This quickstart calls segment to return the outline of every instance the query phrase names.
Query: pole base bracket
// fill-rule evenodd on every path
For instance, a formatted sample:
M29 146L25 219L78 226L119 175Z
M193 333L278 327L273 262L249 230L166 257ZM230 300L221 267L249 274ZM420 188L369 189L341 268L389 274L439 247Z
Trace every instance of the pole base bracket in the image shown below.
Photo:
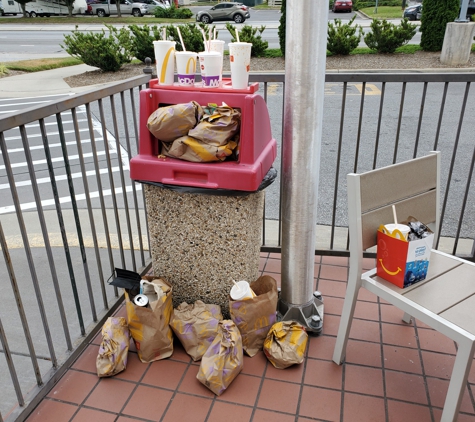
M280 298L279 299L277 307L277 321L284 321L293 320L298 322L305 327L308 333L317 335L321 333L323 328L323 315L324 313L323 298L320 292L316 291L313 294L313 299L308 303L301 305L288 304Z

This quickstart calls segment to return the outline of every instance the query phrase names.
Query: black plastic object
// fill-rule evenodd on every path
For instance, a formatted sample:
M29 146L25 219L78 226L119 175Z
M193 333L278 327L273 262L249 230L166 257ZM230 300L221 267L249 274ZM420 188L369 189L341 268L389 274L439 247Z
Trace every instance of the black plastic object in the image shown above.
M137 182L150 185L157 186L174 191L182 193L189 193L210 195L217 196L247 196L250 194L264 190L266 188L273 183L276 178L278 173L276 169L271 167L267 173L256 191L252 192L246 191L231 190L223 189L219 189L202 188L164 184L158 182L144 181L137 181Z
M140 292L140 286L141 276L137 273L132 271L116 268L115 270L116 277L109 282L109 284L118 287L122 288L127 289L132 296L134 296Z

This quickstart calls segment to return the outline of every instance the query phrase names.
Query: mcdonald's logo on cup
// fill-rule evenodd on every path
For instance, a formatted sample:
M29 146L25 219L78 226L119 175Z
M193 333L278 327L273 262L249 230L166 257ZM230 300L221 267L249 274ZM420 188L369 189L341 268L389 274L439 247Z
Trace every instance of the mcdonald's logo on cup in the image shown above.
M185 51L181 51L175 53L177 68L178 83L182 86L190 86L194 85L195 81L196 65L197 57L197 53L193 52Z
M155 59L157 68L157 76L159 80L159 84L164 85L173 85L174 80L175 60L175 41L158 40L153 42L155 55Z

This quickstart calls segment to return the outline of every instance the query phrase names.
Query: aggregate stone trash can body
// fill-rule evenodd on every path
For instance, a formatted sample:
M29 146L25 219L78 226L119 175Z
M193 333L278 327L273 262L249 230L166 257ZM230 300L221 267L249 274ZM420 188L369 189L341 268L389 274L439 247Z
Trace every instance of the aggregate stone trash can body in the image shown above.
M220 305L225 318L229 317L229 292L233 284L232 280L254 281L259 275L259 254L262 241L262 223L264 207L264 187L272 182L276 173L271 167L276 155L276 143L271 135L269 115L263 98L253 92L257 89L252 86L246 92L215 88L189 90L174 87L142 90L140 94L140 131L139 154L131 160L130 167L131 178L144 184L151 249L153 273L167 279L173 285L173 306L177 307L182 302L193 303L197 300L212 304ZM193 163L160 155L160 143L147 129L147 119L159 106L183 103L194 101L205 107L208 103L226 104L241 111L241 131L238 161L226 161L218 163Z

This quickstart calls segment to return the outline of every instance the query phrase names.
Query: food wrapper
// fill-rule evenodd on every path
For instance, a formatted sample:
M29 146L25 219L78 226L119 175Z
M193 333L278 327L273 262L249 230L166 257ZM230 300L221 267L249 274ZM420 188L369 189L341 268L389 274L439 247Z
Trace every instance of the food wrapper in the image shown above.
M183 346L188 355L190 355L194 361L199 361L217 336L218 324L223 318L219 305L206 304L198 299L194 304L188 304L184 302L175 309L170 324L173 331Z
M188 103L172 105L170 106L160 107L150 115L147 122L147 126L150 132L158 139L165 142L171 142L180 137L188 134L189 130L195 127L200 120L203 114L203 111L200 105L194 101Z
M256 295L254 298L235 301L230 298L229 305L231 318L237 326L242 336L243 348L246 353L251 357L257 354L262 348L265 339L271 327L276 321L276 313L278 297L277 283L275 279L266 275L259 278L249 285Z
M232 154L238 143L232 140L223 145L215 144L211 141L207 143L190 136L182 136L171 143L162 143L162 154L166 156L177 158L187 161L194 162L214 162L223 161Z
M169 324L173 312L172 297L172 286L165 280L152 277L144 277L145 280L151 281L157 293L157 300L149 303L149 307L141 307L134 304L126 289L125 294L127 316L130 333L134 340L139 359L145 363L166 358L171 356L173 352L173 334Z
M308 336L303 326L297 322L293 321L281 321L273 325L265 340L263 349L266 356L275 368L280 369L284 369L294 364L299 364L303 362L308 339Z
M97 375L100 377L109 377L117 374L126 369L130 339L130 335L126 320L122 317L109 317L104 324L102 328L102 340L96 360Z
M218 334L202 358L200 367L196 378L218 396L223 393L242 369L243 365L243 353L241 336L238 329L231 320L221 320L218 325Z
M192 129L188 133L188 135L201 141L204 143L215 146L223 146L227 145L229 141L233 140L240 130L241 114L238 110L228 106L224 102L222 106L218 106L215 104L208 104L208 106L203 108L204 115L199 123Z

